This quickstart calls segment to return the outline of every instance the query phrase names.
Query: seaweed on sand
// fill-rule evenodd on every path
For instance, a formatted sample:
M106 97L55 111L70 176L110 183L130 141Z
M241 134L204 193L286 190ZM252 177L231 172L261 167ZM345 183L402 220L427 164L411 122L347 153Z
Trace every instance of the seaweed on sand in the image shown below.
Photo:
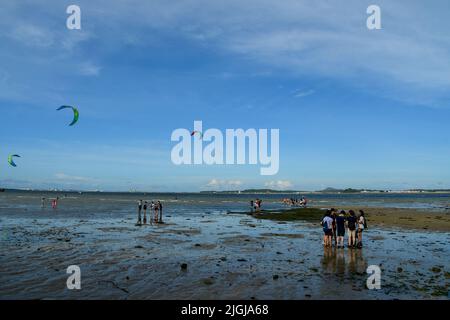
M259 219L265 219L279 221L299 221L297 220L316 222L320 221L324 214L324 210L316 208L294 208L296 209L278 210L263 210L259 212L253 213L252 216Z

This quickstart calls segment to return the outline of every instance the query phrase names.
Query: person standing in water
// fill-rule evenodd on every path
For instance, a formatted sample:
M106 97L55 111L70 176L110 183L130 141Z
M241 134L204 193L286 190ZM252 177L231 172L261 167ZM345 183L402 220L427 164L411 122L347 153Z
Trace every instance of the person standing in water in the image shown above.
M141 218L142 204L142 200L139 200L138 203L138 219L137 224L140 225L142 224Z
M252 200L250 200L250 212L253 213L254 211L254 201Z
M158 223L158 216L159 206L157 201L154 205L154 219L155 223Z
M366 225L366 223L363 210L361 210L359 211L360 215L357 221L358 221L357 226L358 226L357 233L357 246L358 248L362 248L362 238L363 230L365 229Z
M325 245L327 244L327 235L326 233L327 225L325 221L325 217L331 214L331 210L327 209L325 213L322 217L320 221L320 225L322 226L324 233L323 237L323 241L322 244Z
M162 216L162 204L159 200L157 203L159 210L159 223L163 223Z
M255 202L255 210L259 212L260 211L261 211L262 202L258 197Z
M352 210L349 211L350 216L347 218L348 236L348 246L349 248L353 248L355 246L356 242L355 235L356 237L356 219L355 212Z
M324 246L327 247L327 246L331 247L332 245L332 228L333 220L331 216L331 213L328 209L327 212L325 216L322 221L322 223L324 234Z
M59 197L56 197L56 198L52 200L52 207L53 209L57 209Z
M337 242L336 246L344 248L344 243L345 227L345 223L346 219L345 216L345 212L343 209L337 217L336 217L337 237Z
M143 207L144 213L143 220L143 224L146 224L147 222L147 201L145 201Z
M44 197L42 197L41 200L41 208L44 208L45 206L45 202L46 198Z
M154 201L151 201L151 203L149 209L149 216L150 224L153 224L154 216L155 205Z
M337 228L336 224L337 210L333 208L334 209L331 209L332 227L332 240L334 240L334 245L337 246Z

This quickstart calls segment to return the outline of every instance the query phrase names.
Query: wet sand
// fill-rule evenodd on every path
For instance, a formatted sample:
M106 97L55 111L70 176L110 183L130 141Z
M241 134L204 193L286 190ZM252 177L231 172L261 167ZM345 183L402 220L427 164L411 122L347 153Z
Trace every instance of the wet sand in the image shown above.
M364 249L348 249L322 248L322 229L308 221L271 221L240 215L194 213L187 215L167 214L166 224L158 225L135 226L135 217L103 219L83 218L1 218L2 232L0 256L0 299L448 299L450 269L449 249L450 237L447 227L442 227L436 222L443 220L448 224L448 215L438 214L446 218L421 218L416 212L367 208L369 230L364 232ZM366 286L366 270L368 265L379 265L382 271L382 290L369 290ZM78 265L81 269L81 290L67 290L66 285L68 265ZM418 221L427 221L428 230L416 230Z

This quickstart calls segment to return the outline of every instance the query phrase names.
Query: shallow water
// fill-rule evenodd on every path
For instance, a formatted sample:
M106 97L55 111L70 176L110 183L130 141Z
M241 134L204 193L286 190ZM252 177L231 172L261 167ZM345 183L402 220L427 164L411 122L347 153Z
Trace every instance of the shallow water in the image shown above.
M70 194L60 201L58 209L40 208L40 194L18 194L3 194L0 198L1 245L0 256L0 298L5 299L81 299L85 298L126 299L365 299L448 299L449 252L450 234L373 228L364 233L364 249L324 249L321 243L322 232L319 226L300 222L283 223L257 219L244 215L225 214L229 211L245 210L248 197L189 195L148 195L148 199L164 199L164 225L136 226L136 201L143 196L122 194ZM381 290L367 290L366 285L366 268L370 265L379 265L382 271ZM68 265L78 265L81 269L81 290L67 290L66 285ZM279 203L264 199L265 208L281 207ZM186 271L179 268L182 263L188 264Z
M40 208L40 201L41 197L52 198L58 196L66 201L65 209L76 208L78 203L84 208L103 210L107 208L121 210L116 204L127 206L126 210L130 210L130 205L141 199L162 200L173 207L187 207L201 205L206 205L213 208L227 210L234 208L245 208L251 199L258 197L264 200L263 205L267 208L280 205L281 198L299 198L304 195L312 206L325 207L335 206L342 207L379 207L429 209L450 210L450 193L417 193L413 194L387 193L331 194L318 194L314 193L293 195L294 194L262 194L258 195L240 194L164 193L153 194L149 193L78 193L11 191L0 193L0 210L9 208L34 209Z

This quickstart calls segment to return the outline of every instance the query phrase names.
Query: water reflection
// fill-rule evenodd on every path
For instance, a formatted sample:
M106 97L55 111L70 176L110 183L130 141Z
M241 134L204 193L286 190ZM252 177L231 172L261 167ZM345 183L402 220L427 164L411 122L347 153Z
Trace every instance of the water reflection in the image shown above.
M321 263L323 274L335 274L339 275L358 274L364 273L367 266L367 263L364 257L364 251L361 249L335 248L336 247L324 247L324 253L322 258Z

